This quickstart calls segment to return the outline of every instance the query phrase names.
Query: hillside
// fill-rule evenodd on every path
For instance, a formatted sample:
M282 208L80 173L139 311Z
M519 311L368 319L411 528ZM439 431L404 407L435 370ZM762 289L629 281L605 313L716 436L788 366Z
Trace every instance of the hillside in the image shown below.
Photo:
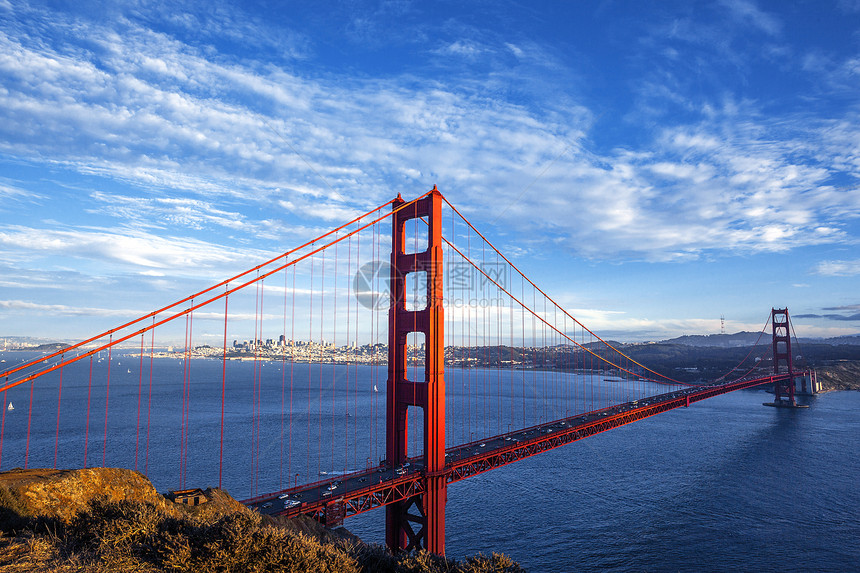
M658 344L679 344L687 346L703 346L724 347L753 346L760 338L760 332L752 332L743 331L731 334L686 335L658 342ZM860 345L860 335L848 335L839 337L825 338L805 338L793 339L801 344L828 345ZM761 338L766 344L769 340L769 334L765 333Z
M719 379L742 363L742 368L732 372L731 378L747 373L765 376L773 372L770 356L770 339L757 347L728 345L722 346L673 343L668 342L656 343L626 344L609 341L611 345L641 364L666 377L683 382L691 383ZM542 348L523 348L504 346L476 347L446 347L446 363L449 367L528 368L568 371L588 370L602 366L590 353L583 352L567 344ZM844 361L860 361L860 345L846 344L837 345L824 343L796 343L792 346L797 369L811 367L819 371L826 371L830 389L860 389L860 380L851 374L851 368L833 368ZM584 345L597 356L608 355L604 343L591 343Z
M205 490L207 502L196 507L175 504L156 492L145 476L130 470L105 468L80 470L13 470L0 475L0 572L85 572L89 573L174 571L181 572L306 572L353 573L377 571L391 572L516 573L522 569L504 555L468 558L460 562L422 552L393 555L380 546L367 545L350 536L328 532L309 519L278 523L243 506L221 490Z
M825 391L851 390L860 390L860 361L853 361L846 360L842 361L836 361L816 369L818 379L822 384Z

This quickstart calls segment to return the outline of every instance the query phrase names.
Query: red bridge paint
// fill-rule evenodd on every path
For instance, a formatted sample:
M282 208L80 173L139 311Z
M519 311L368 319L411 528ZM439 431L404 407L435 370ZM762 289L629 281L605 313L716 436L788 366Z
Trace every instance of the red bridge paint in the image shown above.
M390 291L387 399L386 427L387 461L397 468L407 459L407 412L409 405L424 408L424 463L425 473L422 491L394 501L386 507L386 543L393 549L413 550L421 547L435 553L444 554L445 524L445 506L447 499L447 485L444 478L445 444L444 327L441 216L442 196L435 187L431 193L408 208L397 210L404 202L399 196L393 203L392 241ZM418 331L425 335L425 380L407 380L407 334ZM404 225L407 220L426 218L429 228L427 250L410 254L405 254ZM405 280L408 273L426 272L426 308L419 310L406 310ZM420 526L416 532L412 524Z

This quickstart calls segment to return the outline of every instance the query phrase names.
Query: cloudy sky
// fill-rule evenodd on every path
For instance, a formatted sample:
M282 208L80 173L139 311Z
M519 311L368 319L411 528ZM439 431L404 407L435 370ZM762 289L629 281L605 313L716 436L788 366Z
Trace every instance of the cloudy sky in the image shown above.
M435 185L532 278L598 333L626 341L719 332L722 314L729 332L760 329L773 306L789 306L800 336L835 336L860 332L860 1L520 1L186 2L0 2L0 334L77 338L163 305L277 254L397 195L413 198Z

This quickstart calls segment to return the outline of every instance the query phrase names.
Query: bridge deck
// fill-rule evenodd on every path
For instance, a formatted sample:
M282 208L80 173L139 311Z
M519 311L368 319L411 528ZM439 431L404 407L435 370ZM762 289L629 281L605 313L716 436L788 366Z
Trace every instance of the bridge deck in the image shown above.
M451 448L446 453L447 462L444 473L449 484L629 423L728 392L753 387L787 377L782 375L736 381L727 384L693 387L578 415ZM305 513L324 523L338 523L344 518L423 493L425 473L422 459L412 459L400 468L386 466L327 478L318 482L249 499L242 502L262 513L292 517Z

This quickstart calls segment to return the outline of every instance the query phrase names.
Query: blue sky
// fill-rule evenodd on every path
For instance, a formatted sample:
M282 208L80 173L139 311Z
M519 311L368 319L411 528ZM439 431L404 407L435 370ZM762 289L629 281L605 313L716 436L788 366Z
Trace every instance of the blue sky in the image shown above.
M412 198L435 185L542 287L597 333L623 340L657 340L684 334L719 332L721 314L728 332L760 329L772 306L789 306L800 336L835 336L860 332L860 1L564 2L180 2L0 2L0 334L77 338L160 306L274 255L398 194Z

